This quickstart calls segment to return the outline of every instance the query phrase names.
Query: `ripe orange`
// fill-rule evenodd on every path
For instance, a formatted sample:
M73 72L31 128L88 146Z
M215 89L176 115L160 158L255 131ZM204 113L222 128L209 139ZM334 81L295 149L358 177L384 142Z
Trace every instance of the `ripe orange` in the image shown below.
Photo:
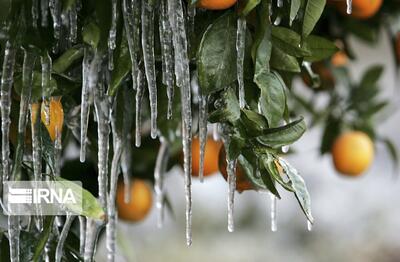
M61 101L61 97L52 97L49 102L44 102L42 103L41 114L41 119L44 125L45 125L51 139L54 142L57 137L57 135L61 135L62 131L64 118L64 114L62 105ZM47 111L45 103L49 103L49 107ZM49 112L49 116L45 115Z
M332 65L336 66L337 67L341 67L347 65L348 61L348 57L346 53L343 51L338 51L331 57L331 61Z
M229 8L233 6L237 1L238 0L200 0L197 5L198 7L210 10L221 10Z
M375 15L381 7L383 0L352 0L352 11L351 16L358 19L367 19ZM341 13L346 14L347 7L346 2L346 0L330 0L329 2L335 5Z
M204 176L209 176L218 172L218 154L221 147L222 143L218 141L214 141L213 139L209 137L206 142L205 152L204 157ZM197 137L192 140L192 176L198 177L200 168L199 164L200 156L200 141Z
M336 139L332 148L332 152L333 162L335 166L336 170L344 175L351 176L358 176L368 169L373 160L374 156L374 146L373 142L368 135L362 132L358 131L351 131L343 134Z
M148 214L151 209L152 205L152 193L150 188L148 184L142 180L136 179L131 182L130 191L130 202L125 204L124 197L124 183L119 183L117 187L117 196L116 198L119 218L127 221L136 222L143 220Z
M240 193L246 190L253 190L255 189L253 185L249 180L245 174L244 171L241 166L237 162L236 169L236 173L235 171L236 177L236 190ZM222 175L227 182L227 177L228 177L226 169L227 167L226 159L226 155L224 147L222 146L219 153L219 169Z

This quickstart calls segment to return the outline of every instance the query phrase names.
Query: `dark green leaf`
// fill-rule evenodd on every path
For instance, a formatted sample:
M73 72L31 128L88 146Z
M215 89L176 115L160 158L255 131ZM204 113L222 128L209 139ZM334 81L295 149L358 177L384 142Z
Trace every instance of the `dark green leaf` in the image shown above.
M261 90L261 94L259 100L261 107L261 111L268 121L269 127L274 127L278 126L284 114L286 101L285 88L283 81L280 77L276 72L269 73L263 73L256 75L255 82Z
M301 40L301 36L294 31L290 29L283 27L274 26L272 29L272 41L274 46L277 47L286 53L292 56L299 57L310 56L311 54L310 50L308 45L300 46Z
M245 6L242 10L240 14L242 16L246 16L262 1L260 0L248 0L245 5Z
M233 125L240 117L240 109L239 104L234 91L233 88L228 88L222 92L222 96L214 103L216 108L216 110L211 113L210 114L208 120L213 123L218 122L229 122Z
M360 88L376 85L383 72L383 68L384 69L382 65L377 65L370 67L364 74L360 83Z
M399 165L399 158L396 146L394 144L391 140L387 139L383 139L382 141L386 147L387 150L390 155L391 159L392 159L395 173L397 174L398 169Z
M303 135L306 130L306 125L302 117L300 119L290 123L287 125L280 127L267 129L262 136L257 137L257 141L262 144L273 148L277 148L294 143L296 141Z
M62 73L69 68L72 64L83 56L83 49L80 47L73 47L64 52L62 55L53 62L53 71L60 74Z
M291 72L300 72L301 70L298 62L296 58L287 54L278 48L272 46L272 50L270 63L271 67L276 69L279 70Z
M307 0L307 2L303 19L302 36L304 40L310 33L311 33L319 19L324 9L326 2L326 0Z
M211 93L219 91L229 85L236 80L236 18L234 14L230 12L222 16L209 26L202 38L197 56L197 61L199 84L203 94L207 95Z
M290 20L289 22L291 26L292 24L292 23L296 17L300 8L301 4L301 0L291 0L290 13Z
M305 41L305 44L311 52L311 56L306 56L304 59L311 62L322 60L327 58L331 56L338 51L338 49L336 45L332 42L324 38L317 36L313 35L309 35Z
M245 109L243 109L241 114L241 118L240 118L246 130L250 136L256 136L261 135L264 130L268 128L268 124L265 118L261 115L253 111Z
M341 128L342 122L338 119L330 115L326 121L326 125L322 136L320 151L321 155L331 151L332 146L335 140L339 135L341 131Z

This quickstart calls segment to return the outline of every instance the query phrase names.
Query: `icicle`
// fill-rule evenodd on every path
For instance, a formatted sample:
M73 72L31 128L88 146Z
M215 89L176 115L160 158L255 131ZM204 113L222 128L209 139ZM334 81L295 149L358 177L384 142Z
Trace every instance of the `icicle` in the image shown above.
M271 193L269 193L270 197L270 212L271 226L271 230L272 232L276 232L277 230L277 210L276 212L277 199L275 195Z
M117 11L117 0L112 0L111 3L111 27L109 31L108 45L109 59L109 64L108 66L110 71L112 71L114 67L113 58L113 52L116 47L116 43L117 25L118 14Z
M312 223L308 220L307 221L307 229L308 231L312 231L312 227L313 227Z
M129 204L131 196L130 191L131 186L130 185L130 181L129 177L132 171L131 170L131 159L132 155L131 148L131 139L129 139L126 143L121 159L121 167L123 175L124 191L124 202Z
M77 39L77 34L78 24L77 26L78 20L77 22L78 17L77 12L77 8L76 3L69 11L69 27L70 31L69 32L69 40L71 43L75 43Z
M168 107L167 112L167 119L170 119L172 116L172 106L174 94L174 65L172 43L172 35L171 26L169 21L168 12L167 0L161 0L160 9L159 27L162 58L162 80L163 84L167 86Z
M142 41L143 57L146 77L148 85L150 105L151 115L151 137L154 139L157 135L157 94L156 75L155 68L154 45L154 7L152 2L148 0L144 0L142 3L142 12L141 16L142 26Z
M91 92L89 84L89 75L93 73L93 74L98 72L91 72L91 66L90 62L92 58L92 56L89 49L85 47L84 52L84 56L82 64L82 83L81 106L81 119L80 123L81 123L80 141L81 145L80 150L80 161L85 162L86 153L87 135L88 125L90 110L90 94Z
M200 95L199 98L199 137L200 145L199 174L199 178L202 183L204 179L204 161L205 151L207 139L207 123L208 107L208 97L204 95Z
M107 212L107 193L108 165L109 143L109 136L110 130L109 123L110 109L109 102L107 97L104 93L104 89L102 83L98 83L99 74L100 58L99 54L95 54L90 66L90 70L88 78L88 82L89 88L94 94L94 98L95 112L97 120L98 146L98 173L99 171L98 179L99 195L99 200L105 212Z
M49 4L48 0L40 0L41 18L41 26L43 27L47 27L48 23L48 12Z
M41 57L41 61L42 79L41 86L42 84L42 98L44 105L44 109L45 121L46 125L50 125L50 102L45 98L50 94L51 88L51 80L52 62L50 57L47 53L46 55Z
M346 0L347 10L346 9L347 14L351 14L352 12L352 0Z
M92 262L96 247L96 245L99 229L99 224L93 219L87 218L86 221L86 233L85 240L84 261L87 262Z
M160 146L157 157L156 162L154 173L154 177L155 181L154 188L156 196L157 219L157 225L160 229L163 225L164 197L164 190L163 185L164 175L166 171L169 156L168 143L164 137L160 137Z
M237 21L237 36L236 40L237 62L237 76L239 88L239 100L240 108L244 108L246 104L245 97L243 70L244 57L245 51L246 26L246 19L244 18L238 18Z
M32 26L35 28L37 28L37 24L39 15L38 6L38 0L32 0L32 7L31 11L32 21Z
M282 19L281 16L277 16L273 24L276 26L280 25Z
M236 160L231 160L227 158L227 166L228 184L229 188L228 189L228 231L233 233L234 229L234 198L236 187L236 177L235 173L236 165Z
M279 8L283 7L283 0L277 0L277 7Z
M191 179L192 159L191 155L192 147L192 135L191 130L192 126L191 103L190 77L189 62L187 51L187 41L185 27L185 20L183 13L182 2L179 0L168 1L168 14L173 34L173 43L174 51L175 69L176 83L179 88L181 93L182 117L182 140L184 156L184 168L186 208L186 237L187 245L191 245L192 241L192 207L191 184Z
M129 48L130 55L131 59L132 68L131 68L133 88L135 91L139 83L137 83L138 73L139 68L138 67L137 57L139 46L139 32L140 34L139 25L139 16L140 14L139 1L123 0L122 5L123 11L122 13L123 15L125 32Z
M58 128L57 126L55 131L56 135L54 143L54 156L55 172L55 176L61 176L61 163L62 145L62 140L61 142L62 134L62 130L58 130Z
M214 141L218 141L220 140L219 127L218 123L216 123L213 125L212 136Z
M135 129L135 145L136 147L140 147L141 143L141 116L142 100L143 98L145 85L144 74L142 70L139 70L137 82L138 84L136 91L136 97L135 95L136 105L136 113L135 120L136 124Z
M191 45L194 39L193 40L194 36L195 21L196 9L196 5L191 3L192 2L188 1L187 8L187 26L188 44L188 50L192 49L191 48Z
M10 115L11 101L11 88L13 84L14 67L15 59L15 50L8 41L7 41L4 55L1 82L1 121L2 143L2 175L0 182L6 181L8 179L10 170L9 166L10 162L9 155L10 155L9 140ZM2 187L0 187L0 191L2 191Z
M42 169L41 146L41 140L39 132L40 130L40 103L31 104L30 110L31 112L31 124L32 146L32 157L34 176L34 181L42 180ZM41 215L41 210L40 205L36 205L36 213L35 222L36 228L40 231L42 231L43 225L43 219ZM37 184L35 181L34 184L35 188L37 188Z
M8 236L10 248L10 262L19 262L20 260L20 249L19 245L20 243L19 239L20 237L19 220L19 216L15 216L11 215L9 216L8 217Z
M54 37L57 41L58 40L60 36L61 26L61 5L60 1L62 0L49 0L49 5L50 11L53 21L53 27L54 33L53 31Z
M75 216L72 215L68 213L59 239L57 243L56 251L55 256L55 260L56 262L60 262L63 256L64 243L65 243L67 237L70 230L70 228L75 217Z
M83 216L79 216L79 223L80 227L79 232L79 237L80 245L79 252L83 257L84 253L85 246L86 230L86 218Z

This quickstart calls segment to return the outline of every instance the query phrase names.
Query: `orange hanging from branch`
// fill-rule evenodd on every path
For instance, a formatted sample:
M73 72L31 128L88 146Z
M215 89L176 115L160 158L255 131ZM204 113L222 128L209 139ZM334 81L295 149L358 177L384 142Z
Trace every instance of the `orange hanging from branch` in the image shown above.
M223 10L231 7L238 1L236 0L199 0L198 4L197 5L198 7L210 10Z
M352 13L350 14L349 15L355 18L360 19L367 19L375 15L379 10L382 4L383 0L352 0ZM328 3L335 5L341 13L346 14L347 14L347 7L346 0L329 0Z

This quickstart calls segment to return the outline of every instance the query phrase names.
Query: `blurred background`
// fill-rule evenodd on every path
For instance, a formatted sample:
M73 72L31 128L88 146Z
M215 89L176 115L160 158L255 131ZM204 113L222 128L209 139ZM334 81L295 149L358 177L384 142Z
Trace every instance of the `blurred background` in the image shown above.
M173 206L173 214L167 212L164 227L159 230L156 225L156 214L154 205L149 217L142 222L133 224L120 221L118 227L118 261L231 261L400 261L400 183L397 174L393 175L393 167L386 150L378 145L374 163L366 175L356 178L350 178L337 175L332 165L330 155L320 157L318 149L322 130L318 127L307 132L294 146L295 154L288 156L288 160L296 166L306 181L312 200L313 215L316 220L312 232L308 232L305 218L300 209L293 194L280 190L282 200L278 201L278 232L271 232L269 214L269 195L248 191L241 194L237 193L235 199L235 233L227 232L227 184L220 175L208 177L202 185L196 178L193 182L193 243L191 247L186 246L185 235L184 192L182 171L178 166L166 175L165 188ZM380 79L380 85L384 90L383 95L398 105L398 83L395 70L394 59L388 38L382 31L378 45L371 47L353 38L349 38L358 59L350 62L349 69L357 81L364 70L372 64L381 64L385 66L384 76ZM383 123L379 125L378 131L392 139L397 147L400 147L399 125L400 114L397 110ZM101 241L97 250L97 261L106 261L105 241ZM294 87L300 92L308 92L305 88L299 87L303 83L299 80Z

